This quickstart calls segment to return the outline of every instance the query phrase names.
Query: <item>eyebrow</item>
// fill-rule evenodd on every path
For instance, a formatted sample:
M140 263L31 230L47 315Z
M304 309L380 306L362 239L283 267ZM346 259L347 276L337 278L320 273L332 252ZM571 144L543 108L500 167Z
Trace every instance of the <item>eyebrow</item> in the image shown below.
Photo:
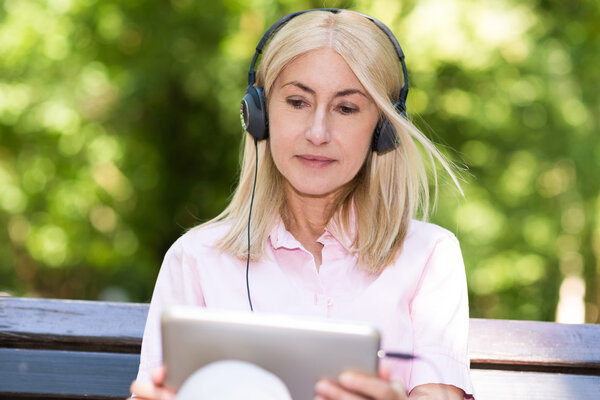
M368 96L358 89L353 88L349 88L335 93L334 97L341 97L353 94L359 94L368 99ZM282 86L283 87L290 85L296 86L300 89L313 95L317 94L313 89L297 81L292 81L287 83Z

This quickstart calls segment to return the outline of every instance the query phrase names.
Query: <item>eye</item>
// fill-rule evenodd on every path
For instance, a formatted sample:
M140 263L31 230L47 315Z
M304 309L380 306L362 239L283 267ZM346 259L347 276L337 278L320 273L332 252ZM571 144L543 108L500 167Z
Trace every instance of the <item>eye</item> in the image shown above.
M301 109L306 106L306 104L303 99L289 98L285 100L289 105L296 109Z
M341 105L337 107L339 112L343 115L350 115L355 113L358 112L358 108L351 106L345 105Z

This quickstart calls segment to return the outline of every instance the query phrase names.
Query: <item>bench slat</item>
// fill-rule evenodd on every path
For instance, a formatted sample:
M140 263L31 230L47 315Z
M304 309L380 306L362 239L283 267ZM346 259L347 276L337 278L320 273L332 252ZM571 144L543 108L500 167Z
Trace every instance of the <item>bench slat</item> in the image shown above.
M600 376L600 325L573 325L545 322L481 319L471 319L470 326L469 349L471 362L475 364L514 364L533 367L537 365L543 365L549 367L563 367L587 369L586 373L594 373Z
M31 398L60 397L66 398L70 397L96 399L103 399L124 398L129 396L129 386L136 376L139 363L139 355L131 354L106 353L53 350L15 349L0 348L0 397L4 398L17 393L21 396L25 395Z
M533 399L556 400L572 399L583 400L600 400L600 379L596 376L530 372L485 370L471 370L471 376L477 400L498 400Z
M0 298L0 347L36 348L131 353L139 353L149 304L96 302L92 301L15 298Z

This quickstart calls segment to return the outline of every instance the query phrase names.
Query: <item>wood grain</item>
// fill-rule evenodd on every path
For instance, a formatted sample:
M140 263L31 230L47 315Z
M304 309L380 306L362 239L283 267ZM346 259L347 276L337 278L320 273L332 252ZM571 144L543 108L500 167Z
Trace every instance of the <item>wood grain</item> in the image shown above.
M472 363L485 368L486 364L491 365L505 364L514 365L513 369L535 368L540 365L544 371L552 368L565 371L574 369L580 369L588 374L594 371L600 376L600 325L574 325L544 322L480 319L471 319L470 326L469 349L470 358Z
M19 395L30 398L46 398L50 397L99 399L114 398L124 398L129 396L129 386L136 375L139 363L139 355L131 354L106 353L53 350L15 349L0 348L0 397Z
M471 376L477 400L514 400L523 399L532 400L536 399L545 400L600 400L600 380L597 376L511 371L483 370L471 370Z
M13 298L0 298L0 347L36 348L129 353L139 353L148 309L148 304L98 302L90 301Z

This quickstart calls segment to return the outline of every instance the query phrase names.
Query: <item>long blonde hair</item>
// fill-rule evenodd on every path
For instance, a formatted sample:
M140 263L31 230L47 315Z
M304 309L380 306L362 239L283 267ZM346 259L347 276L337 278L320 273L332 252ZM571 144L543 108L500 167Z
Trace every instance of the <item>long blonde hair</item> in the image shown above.
M257 85L262 87L268 100L275 81L281 71L298 57L310 51L328 47L340 54L351 68L382 114L388 118L397 132L399 147L383 154L369 153L362 168L354 179L338 197L330 215L340 234L345 235L355 231L351 250L357 254L361 266L371 272L379 272L392 262L401 249L410 222L420 210L422 219L427 219L430 202L428 175L424 157L431 163L436 191L437 183L435 160L447 171L460 191L460 186L450 164L425 135L407 119L399 115L393 106L403 84L401 65L390 39L371 21L360 14L346 10L340 12L314 11L294 17L274 35L265 51L257 72ZM264 255L269 235L277 220L285 211L283 178L273 162L268 139L258 143L256 153L253 138L246 132L244 139L240 181L229 204L222 213L208 223L227 222L231 227L220 243L221 249L242 259L247 257L247 228L256 157L259 163L250 233L252 253L250 259L257 259Z

